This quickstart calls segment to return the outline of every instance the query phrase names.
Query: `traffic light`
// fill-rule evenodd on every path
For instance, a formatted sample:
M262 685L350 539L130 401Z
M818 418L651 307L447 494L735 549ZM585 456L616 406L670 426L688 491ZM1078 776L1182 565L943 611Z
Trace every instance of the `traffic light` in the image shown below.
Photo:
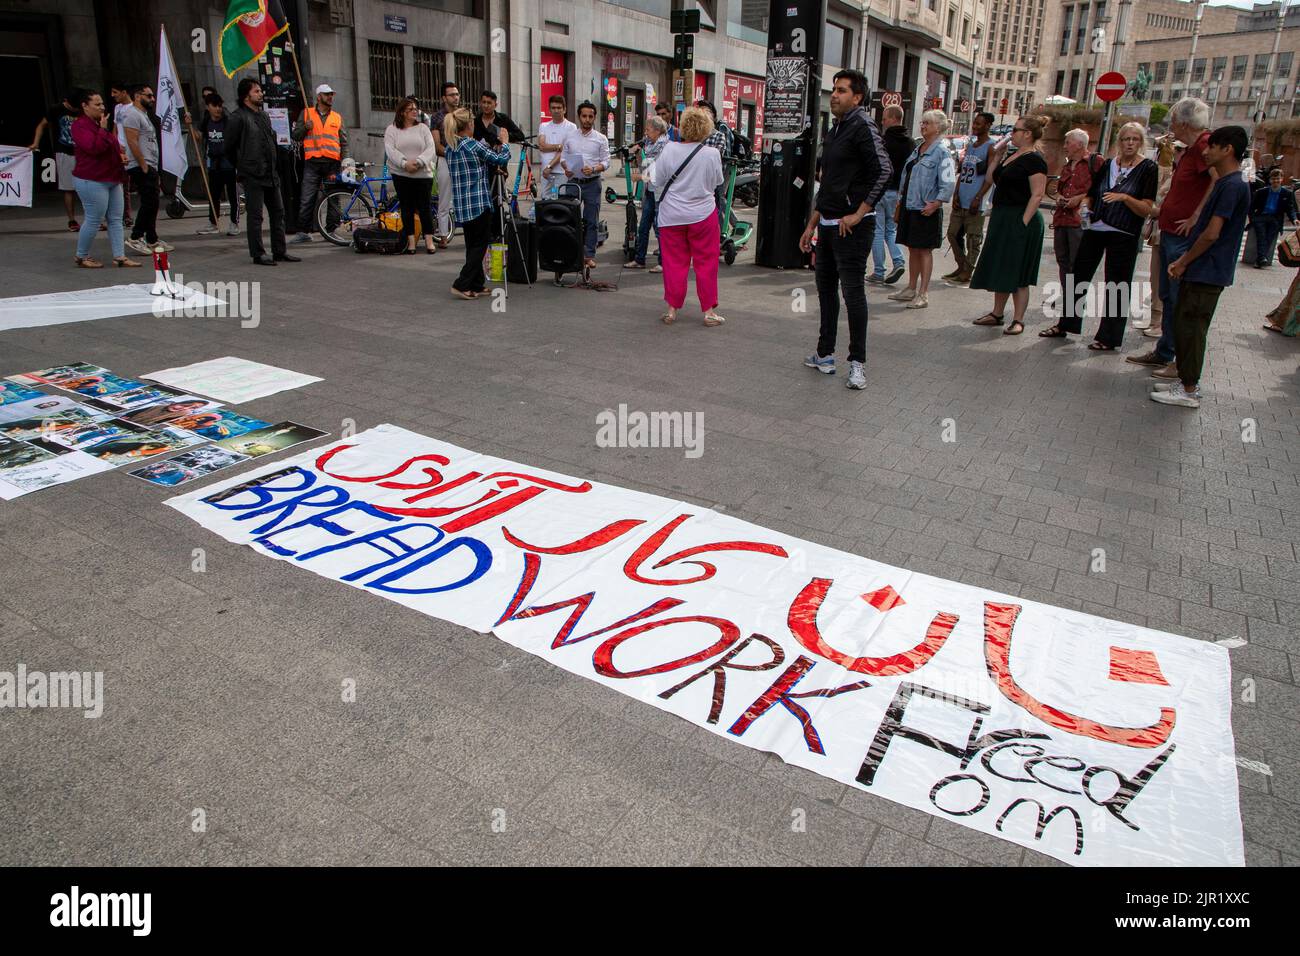
M693 69L695 35L689 34L677 34L674 39L674 69L679 70ZM693 12L698 14L698 10Z
M671 10L670 22L671 32L675 34L694 34L700 32L700 12L698 8L687 10Z

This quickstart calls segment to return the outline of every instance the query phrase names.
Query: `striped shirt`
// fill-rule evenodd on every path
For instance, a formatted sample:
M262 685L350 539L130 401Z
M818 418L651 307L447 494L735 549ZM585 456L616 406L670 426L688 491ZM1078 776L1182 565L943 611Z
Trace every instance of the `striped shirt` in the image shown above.
M446 157L452 180L452 211L456 222L462 225L475 219L491 208L492 202L489 190L488 166L507 166L510 158L509 148L501 144L491 149L482 143L469 137L462 137L455 146L446 148Z

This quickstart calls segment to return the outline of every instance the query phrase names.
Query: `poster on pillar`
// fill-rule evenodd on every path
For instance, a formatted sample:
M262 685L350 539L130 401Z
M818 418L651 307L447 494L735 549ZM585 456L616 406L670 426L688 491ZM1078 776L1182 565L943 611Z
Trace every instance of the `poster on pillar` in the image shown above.
M1237 866L1244 864L1228 649L1219 645L998 593L842 552L687 503L496 458L391 425L383 425L165 502L226 540L421 613L487 634L737 744L769 752L844 785L1076 865ZM608 412L597 418L613 445L644 425ZM292 587L291 575L268 569L267 588ZM563 695L570 683L547 684Z
M544 122L549 120L549 101L552 96L566 97L566 83L565 70L566 54L560 51L543 48L541 52L539 87L540 120ZM575 112L570 103L570 114Z
M703 71L696 70L694 73L694 90L693 101L708 100L708 87L711 74Z

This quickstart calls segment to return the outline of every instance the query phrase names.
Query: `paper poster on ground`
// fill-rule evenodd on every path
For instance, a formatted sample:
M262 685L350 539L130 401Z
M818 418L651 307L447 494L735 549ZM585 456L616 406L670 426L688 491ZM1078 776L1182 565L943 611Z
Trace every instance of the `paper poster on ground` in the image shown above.
M160 486L177 486L233 465L249 460L248 456L237 454L215 446L195 449L164 461L156 462L128 472L132 476Z
M1078 865L1237 866L1244 862L1231 710L1231 673L1226 648L916 573L798 539L710 510L481 454L386 424L169 500L168 504L232 542L426 614L483 632L737 743L763 750L851 787Z
M112 470L113 465L81 452L73 451L54 443L38 439L30 441L11 441L0 438L0 500L11 500L26 494L104 471Z
M282 422L278 424L252 430L236 436L217 442L217 446L248 457L259 457L281 451L298 444L324 436L326 432L291 422Z
M197 394L207 396L227 404L238 404L323 380L317 377L233 357L223 357L186 366L161 370L142 377Z

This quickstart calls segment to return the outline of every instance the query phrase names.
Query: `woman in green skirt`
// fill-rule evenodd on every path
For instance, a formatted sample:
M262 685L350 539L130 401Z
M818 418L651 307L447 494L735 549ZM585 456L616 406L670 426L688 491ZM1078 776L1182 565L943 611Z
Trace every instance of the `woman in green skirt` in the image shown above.
M1013 319L1003 335L1023 334L1030 289L1037 283L1044 236L1044 224L1038 209L1046 191L1048 167L1038 146L1048 119L1041 116L1023 116L1016 122L1009 140L996 149L989 173L994 185L990 225L980 257L970 283L970 288L994 291L994 309L972 323L981 326L1000 326L1004 324L1004 311L1008 296L1013 300ZM1008 142L1015 145L1016 151L1010 159L1005 159Z

